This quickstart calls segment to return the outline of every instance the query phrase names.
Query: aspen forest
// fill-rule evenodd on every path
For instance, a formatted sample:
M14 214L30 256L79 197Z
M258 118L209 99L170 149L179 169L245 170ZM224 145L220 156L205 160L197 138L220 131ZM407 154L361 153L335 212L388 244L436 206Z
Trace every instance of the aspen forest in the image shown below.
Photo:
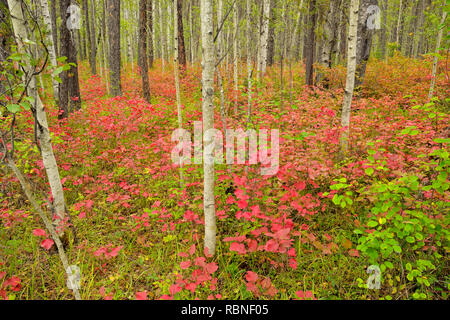
M0 0L0 300L234 300L390 300L448 300L450 287L449 258L450 167L449 0ZM228 314L228 309L195 309L191 303L188 309L174 309L178 315L202 315L207 318ZM229 309L256 316L277 315L270 309Z

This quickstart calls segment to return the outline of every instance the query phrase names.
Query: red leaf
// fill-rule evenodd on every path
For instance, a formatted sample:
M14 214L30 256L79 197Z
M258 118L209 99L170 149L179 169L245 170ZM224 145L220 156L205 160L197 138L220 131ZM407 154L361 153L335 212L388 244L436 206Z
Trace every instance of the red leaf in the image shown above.
M49 250L52 246L54 242L52 239L46 239L41 242L41 247L46 248L44 249Z
M232 242L230 246L230 251L234 251L240 254L246 254L246 251L245 246L246 245L242 244L236 242Z
M255 272L251 271L248 271L245 277L248 282L256 282L258 278L258 276Z
M182 268L183 270L189 268L191 264L191 261L189 260L185 261L184 261L180 263L181 270Z
M215 272L218 268L217 264L214 262L212 262L206 265L206 271L211 274Z
M136 292L136 300L148 300L147 296L147 292L145 291L141 292Z
M359 251L355 249L350 249L348 252L350 256L359 257Z
M41 229L34 229L33 231L33 235L38 236L46 236L46 234L45 230Z

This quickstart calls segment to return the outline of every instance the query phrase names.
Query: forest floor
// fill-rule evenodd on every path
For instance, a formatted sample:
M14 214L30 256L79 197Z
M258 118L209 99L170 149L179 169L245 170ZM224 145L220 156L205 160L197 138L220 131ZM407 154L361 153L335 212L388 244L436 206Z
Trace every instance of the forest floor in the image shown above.
M175 91L172 69L166 67L164 74L159 63L150 72L152 105L140 98L141 79L128 68L123 73L123 97L107 97L105 84L100 77L89 75L87 65L80 65L82 109L71 114L67 121L57 121L57 109L47 99L53 144L63 182L68 209L75 229L75 241L66 248L70 263L81 269L80 293L83 299L364 299L446 299L448 291L448 244L440 243L447 240L448 186L439 193L424 188L434 176L429 169L437 167L431 152L448 149L449 123L448 83L443 75L437 79L437 100L426 105L430 78L431 60L418 61L397 56L386 61L370 61L364 87L352 104L350 150L345 162L338 162L340 113L345 82L345 68L337 67L330 74L331 88L310 90L304 87L304 72L300 64L293 66L293 90L290 95L288 69L284 76L284 102L280 101L279 68L269 68L267 76L256 87L253 97L252 128L280 129L280 168L275 176L261 176L259 165L250 165L246 173L244 165L216 165L217 252L213 258L203 251L203 189L202 166L193 164L184 167L185 188L180 189L178 168L171 162L171 133L177 126ZM66 276L56 251L42 248L44 226L27 201L16 179L9 172L3 171L0 177L0 297L7 299L72 299L73 295L66 285ZM18 120L16 162L33 183L38 200L46 208L46 178L37 148L32 146L33 130L31 115L22 112ZM193 122L201 120L200 67L187 69L181 80L184 128L193 131ZM243 82L238 97L238 114L234 114L232 80L225 81L227 128L245 127L247 98ZM427 223L444 230L431 236L425 227L396 231L396 220L386 213L399 202L403 218L419 210L426 215ZM371 264L380 265L381 289L368 289L366 269ZM391 199L379 197L371 188L383 188L391 190ZM379 235L378 247L364 245L373 234ZM220 111L216 106L216 128L221 129ZM416 224L411 218L401 225ZM215 105L219 106L219 93L217 89ZM393 185L403 187L397 194ZM413 247L424 239L426 245Z

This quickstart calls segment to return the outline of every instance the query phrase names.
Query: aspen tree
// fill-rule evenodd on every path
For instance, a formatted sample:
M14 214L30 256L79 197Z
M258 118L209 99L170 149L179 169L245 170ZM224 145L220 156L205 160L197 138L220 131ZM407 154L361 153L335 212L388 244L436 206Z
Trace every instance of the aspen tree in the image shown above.
M214 186L214 165L213 148L205 148L215 140L212 136L207 134L208 130L213 128L214 124L214 107L213 103L214 91L214 75L215 63L213 33L213 5L212 0L200 0L200 7L201 28L202 46L202 99L204 152L203 156L204 178L204 197L205 233L204 244L209 254L214 254L216 246L216 228L215 209Z
M28 94L34 98L36 114L37 131L36 129L37 139L40 147L43 163L47 176L53 198L54 220L53 222L59 237L63 237L64 233L62 229L58 227L60 222L64 221L67 216L65 208L65 202L62 184L58 168L51 141L46 112L43 104L37 91L36 84L36 78L32 76L28 89ZM27 23L24 18L20 1L14 0L8 0L8 4L10 11L14 34L18 45L18 51L24 54L26 49L24 43L27 39L27 31L26 27ZM30 61L26 61L26 69L28 73L32 72L33 68Z
M436 80L437 71L438 57L436 56L434 57L433 66L431 80L430 90L429 91L428 100L430 101L432 97L434 92L434 88ZM441 43L444 28L445 28L444 24L447 16L447 11L446 13L445 8L443 14L440 24L440 29L437 36L435 53L438 54Z
M342 133L340 141L341 152L341 156L346 156L348 149L348 143L349 133L350 117L351 105L354 91L356 67L356 52L357 40L358 22L359 4L359 0L351 0L349 24L348 39L347 68L346 86L345 91L342 112L341 126L346 128Z

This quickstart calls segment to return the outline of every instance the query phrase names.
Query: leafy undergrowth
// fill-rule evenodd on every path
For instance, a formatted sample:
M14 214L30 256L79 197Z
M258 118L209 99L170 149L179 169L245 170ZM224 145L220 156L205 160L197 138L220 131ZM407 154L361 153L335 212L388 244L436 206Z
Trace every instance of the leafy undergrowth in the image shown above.
M203 251L202 165L184 166L185 187L180 189L178 168L171 161L171 132L177 128L174 84L171 71L161 72L160 64L150 71L152 105L140 98L140 79L127 68L122 97L108 97L102 78L88 75L85 65L80 66L83 108L65 121L58 122L56 109L47 97L53 143L63 181L67 205L75 231L75 241L67 247L68 260L81 269L81 297L85 299L446 299L448 290L448 144L449 140L448 89L444 78L437 81L437 99L425 105L429 84L430 62L394 57L386 62L373 60L368 67L365 87L352 105L350 152L345 162L338 162L339 126L345 71L338 67L330 75L332 88L311 90L302 86L304 73L300 65L293 66L293 93L285 86L284 102L280 101L279 69L273 67L253 95L252 126L256 129L280 128L280 168L275 176L261 176L259 166L216 165L217 253L213 258ZM66 285L66 276L52 242L24 196L16 179L5 168L0 177L1 197L0 208L0 296L4 299L72 299L72 294ZM42 206L46 208L47 191L45 173L36 147L31 147L33 125L29 114L23 113L18 118L17 163L29 178ZM186 129L193 131L193 122L201 120L200 68L196 65L182 76L183 118ZM244 83L238 95L238 114L234 114L234 95L231 81L225 83L228 128L244 128L247 96ZM380 290L368 288L368 265L379 266L381 275ZM216 109L216 128L221 129L220 112Z

